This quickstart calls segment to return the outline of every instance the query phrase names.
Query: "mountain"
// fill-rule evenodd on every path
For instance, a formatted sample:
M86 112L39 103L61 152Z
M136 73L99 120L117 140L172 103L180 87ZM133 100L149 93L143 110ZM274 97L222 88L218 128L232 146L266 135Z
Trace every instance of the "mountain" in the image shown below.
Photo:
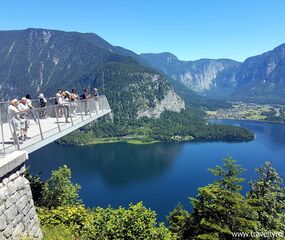
M97 35L92 33L65 32L61 31L41 29L29 29L18 31L0 31L0 98L5 99L11 99L12 96L19 97L28 93L32 93L37 96L38 92L42 92L49 96L53 96L57 88L69 89L73 87L80 89L84 88L90 85L95 85L100 88L103 84L103 73L105 82L106 89L108 92L108 67L113 67L108 63L121 64L128 62L129 67L136 62L140 63L142 72L150 68L150 64L148 64L137 54L127 49L117 46L113 46ZM192 106L212 109L218 106L224 105L225 103L209 101L199 96L186 88L181 91L180 85L172 81L175 91L179 91ZM171 105L167 104L166 107Z
M176 93L171 84L162 74L145 64L141 57L129 50L117 46L113 46L96 34L90 33L67 32L54 30L40 29L28 29L13 31L0 31L0 98L9 99L30 94L35 98L41 91L47 96L54 96L58 88L70 90L74 87L79 91L85 88L97 87L100 93L107 95L113 114L113 120L97 122L93 131L96 136L119 136L131 134L138 134L151 137L160 140L171 140L175 135L187 139L206 139L210 140L241 139L252 139L253 135L248 131L239 128L206 124L204 117L204 112L193 106L185 105L185 101ZM196 94L192 94L194 100Z
M269 102L280 103L285 104L285 44L283 44L270 51L269 51L261 55L248 58L240 65L235 74L237 85L231 97L231 98L249 101L260 102Z
M128 104L122 104L125 109L134 109L130 106L131 102L137 106L136 114L152 114L158 117L164 110L179 111L185 108L183 100L174 92L167 80L154 71L146 68L142 66L132 59L119 54L118 47L114 47L96 34L58 31L41 29L29 29L20 31L0 31L0 96L5 99L24 96L25 94L30 93L36 97L39 92L43 92L48 96L54 96L58 87L69 90L73 87L81 89L91 86L96 86L102 89L103 81L103 70L104 72L104 83L106 90L106 94L110 94L109 98L112 102L113 97L119 94L126 94L130 100ZM161 100L172 98L170 102Z
M150 54L141 54L140 56L149 63L185 86L207 97L231 100L256 102L265 103L285 103L285 43L274 49L261 55L248 58L242 63L227 59L202 59L194 61L181 61L174 55L170 53Z

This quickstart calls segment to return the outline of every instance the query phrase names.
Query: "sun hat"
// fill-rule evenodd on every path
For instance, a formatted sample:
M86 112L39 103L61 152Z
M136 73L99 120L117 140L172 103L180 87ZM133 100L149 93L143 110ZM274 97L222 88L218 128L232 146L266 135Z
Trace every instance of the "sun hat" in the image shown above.
M12 105L17 104L18 104L18 100L17 99L13 99L11 102L11 104L14 104Z

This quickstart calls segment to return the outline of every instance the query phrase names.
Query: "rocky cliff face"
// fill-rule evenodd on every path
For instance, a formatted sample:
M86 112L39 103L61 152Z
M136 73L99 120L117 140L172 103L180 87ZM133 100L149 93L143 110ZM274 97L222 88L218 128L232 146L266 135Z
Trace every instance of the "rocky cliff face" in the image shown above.
M192 63L188 65L190 66L185 68L185 73L180 74L176 79L178 80L186 86L199 93L203 93L207 91L211 91L213 89L217 87L218 81L217 83L217 78L221 72L222 72L232 66L230 63L225 60L218 60L202 59L204 60L199 60Z
M137 114L138 118L146 116L146 117L153 118L159 118L160 116L165 110L175 112L180 112L180 111L185 109L185 102L171 89L167 91L167 92L163 99L160 101L157 99L154 100L154 107L152 108L148 107L142 108L144 109L139 110Z
M216 60L212 59L202 59L195 61L181 61L177 59L177 57L172 54L168 53L163 53L161 54L141 54L141 57L152 65L165 73L181 83L185 86L199 93L206 93L216 89L218 85L223 85L222 79L219 75L225 71L231 68L235 67L239 65L239 63L232 60L226 59L220 59ZM235 84L233 83L225 83L225 85L230 84Z

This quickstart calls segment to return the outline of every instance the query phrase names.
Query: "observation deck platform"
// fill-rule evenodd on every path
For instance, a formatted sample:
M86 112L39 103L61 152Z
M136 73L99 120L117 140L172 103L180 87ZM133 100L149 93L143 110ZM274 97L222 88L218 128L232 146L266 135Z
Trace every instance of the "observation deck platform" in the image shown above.
M1 115L0 144L0 158L2 158L13 152L21 150L26 151L28 154L70 133L75 130L80 128L105 115L109 114L111 111L109 104L105 96L101 96L83 100L79 100L75 102L70 102L63 105L53 105L42 108L36 108L28 111L25 116L30 123L27 133L29 139L22 141L17 138L13 137L15 132L15 127L11 118L16 116Z

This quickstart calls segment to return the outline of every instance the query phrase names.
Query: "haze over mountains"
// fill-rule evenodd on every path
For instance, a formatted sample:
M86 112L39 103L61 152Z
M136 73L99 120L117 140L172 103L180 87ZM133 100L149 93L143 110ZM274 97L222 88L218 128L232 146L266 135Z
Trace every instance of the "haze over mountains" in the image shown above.
M194 61L181 61L174 55L170 53L165 53L155 54L149 53L140 55L144 60L182 84L187 87L201 94L212 98L216 98L232 100L256 102L285 103L285 43L274 49L261 55L248 58L243 62L238 62L228 59L202 59Z

